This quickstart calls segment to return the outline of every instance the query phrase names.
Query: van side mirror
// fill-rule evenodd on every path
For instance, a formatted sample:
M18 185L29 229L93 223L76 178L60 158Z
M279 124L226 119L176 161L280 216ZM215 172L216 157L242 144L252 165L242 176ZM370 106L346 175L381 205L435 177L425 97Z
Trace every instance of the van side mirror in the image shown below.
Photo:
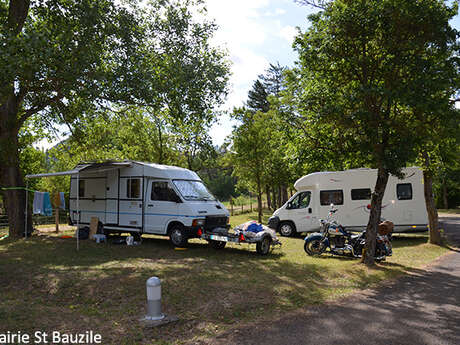
M288 202L286 208L287 209L292 209L292 202Z

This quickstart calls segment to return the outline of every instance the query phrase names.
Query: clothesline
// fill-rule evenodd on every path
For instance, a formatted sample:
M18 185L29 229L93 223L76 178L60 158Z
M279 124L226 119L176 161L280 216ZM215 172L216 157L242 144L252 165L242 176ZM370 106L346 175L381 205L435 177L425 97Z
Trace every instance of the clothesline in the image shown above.
M24 187L0 187L0 190L25 190L31 192L41 192L39 191ZM63 193L67 194L70 192L64 192Z
M31 192L39 192L35 190L34 190L24 187L0 187L1 190L25 190Z
M49 192L42 192L31 189L24 187L0 187L1 190L23 190L34 193L33 208L33 214L39 214L47 216L51 216L53 207L51 201ZM55 205L61 209L65 209L65 205L64 192L58 192L57 196L59 200L54 199ZM26 195L26 203L27 201L27 193Z

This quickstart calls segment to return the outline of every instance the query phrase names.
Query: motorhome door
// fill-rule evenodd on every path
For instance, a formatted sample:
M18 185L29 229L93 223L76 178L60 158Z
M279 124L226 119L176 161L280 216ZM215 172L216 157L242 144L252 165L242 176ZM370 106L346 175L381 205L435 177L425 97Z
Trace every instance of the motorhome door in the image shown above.
M119 214L119 225L134 228L142 229L142 217L143 197L142 193L143 187L142 185L143 179L139 177L121 177L120 182Z

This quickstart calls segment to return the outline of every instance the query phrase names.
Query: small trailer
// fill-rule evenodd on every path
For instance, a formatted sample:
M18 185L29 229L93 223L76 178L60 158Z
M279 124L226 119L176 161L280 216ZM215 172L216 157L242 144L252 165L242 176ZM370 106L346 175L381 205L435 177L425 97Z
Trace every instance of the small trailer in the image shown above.
M252 222L248 222L235 227L232 232L225 228L215 228L210 231L201 232L201 239L205 240L215 249L223 249L226 245L227 242L241 244L245 243L250 244L256 244L256 250L259 255L267 255L270 251L272 249L277 246L281 246L281 243L278 239L275 231L263 225ZM260 229L258 232L254 232L248 229L254 225Z

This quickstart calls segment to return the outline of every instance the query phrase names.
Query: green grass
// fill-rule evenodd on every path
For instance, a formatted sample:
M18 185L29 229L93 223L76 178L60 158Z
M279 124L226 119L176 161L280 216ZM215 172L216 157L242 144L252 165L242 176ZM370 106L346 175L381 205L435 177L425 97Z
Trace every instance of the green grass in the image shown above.
M81 250L76 252L74 239L60 239L54 232L43 236L35 236L31 239L12 242L8 239L0 241L0 286L2 294L0 301L0 333L15 329L30 333L36 330L70 332L92 330L102 334L104 344L189 344L203 337L211 337L239 322L252 319L274 319L285 312L339 298L354 291L374 286L383 280L393 278L405 272L415 271L449 250L426 244L426 235L401 235L394 239L394 256L374 269L367 269L356 260L325 255L318 257L309 257L304 253L302 238L282 238L283 246L266 257L257 255L253 246L233 244L220 251L213 250L200 240L192 240L189 249L182 251L174 250L165 237L149 236L137 247L97 244L90 241L81 241ZM162 279L164 313L179 316L180 322L155 329L143 328L137 320L145 314L145 280L153 275ZM256 213L231 217L232 226L257 218Z

